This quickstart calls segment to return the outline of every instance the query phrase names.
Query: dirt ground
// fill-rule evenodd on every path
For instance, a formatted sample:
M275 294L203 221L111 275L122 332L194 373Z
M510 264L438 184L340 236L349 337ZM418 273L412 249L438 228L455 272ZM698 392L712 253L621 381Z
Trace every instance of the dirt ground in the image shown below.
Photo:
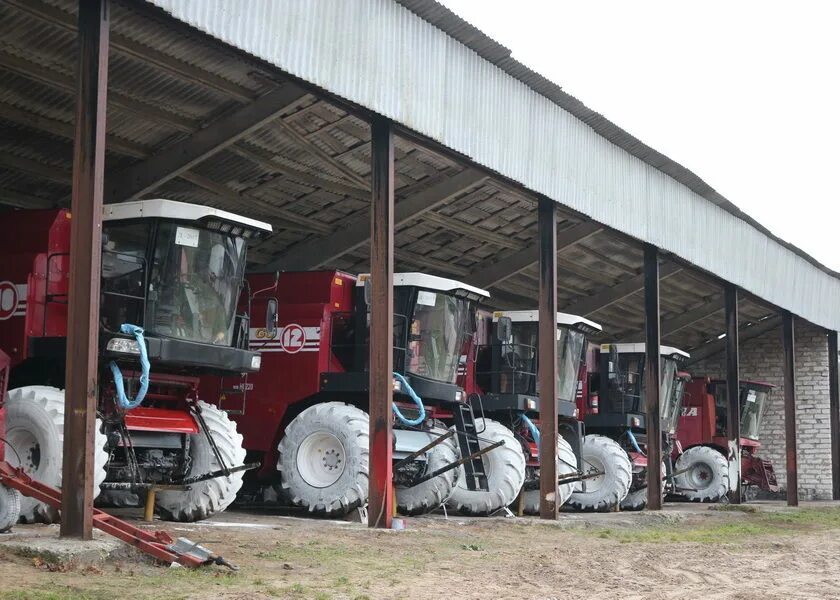
M769 503L747 512L678 505L658 514L564 515L558 524L529 519L472 519L433 517L409 519L406 531L375 531L356 524L229 511L207 522L191 525L155 524L177 535L201 542L242 567L236 574L215 566L196 571L168 568L132 559L109 560L97 565L52 565L39 559L25 558L0 548L0 599L222 598L226 599L275 598L309 599L450 598L610 598L751 599L840 598L840 507L815 504L793 511ZM58 534L55 526L17 527L17 535Z

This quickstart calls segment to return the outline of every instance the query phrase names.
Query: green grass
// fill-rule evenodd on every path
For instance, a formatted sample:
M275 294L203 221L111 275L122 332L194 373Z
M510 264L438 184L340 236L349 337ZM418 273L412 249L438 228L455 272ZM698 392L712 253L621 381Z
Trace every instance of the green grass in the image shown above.
M738 543L749 537L775 534L779 535L799 533L810 530L840 528L840 508L812 508L789 511L762 511L752 507L739 507L723 505L714 510L743 512L745 516L736 522L689 526L683 525L657 526L633 529L595 529L591 533L602 539L610 539L623 543L679 543L683 542L704 543Z

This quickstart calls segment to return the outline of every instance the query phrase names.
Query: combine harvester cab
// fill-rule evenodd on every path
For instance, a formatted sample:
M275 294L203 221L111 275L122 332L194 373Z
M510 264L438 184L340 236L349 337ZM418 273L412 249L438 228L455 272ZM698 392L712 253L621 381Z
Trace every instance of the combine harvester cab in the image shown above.
M241 485L245 452L235 426L223 412L199 399L200 375L257 372L261 357L247 348L247 316L236 311L243 282L248 240L269 234L270 225L211 208L166 200L146 200L104 206L100 320L98 417L95 446L95 494L116 504L137 504L140 494L158 488L156 509L163 518L181 521L199 520L228 507ZM5 404L6 459L14 466L22 466L34 480L60 489L62 472L65 360L67 337L67 298L70 269L70 213L65 210L8 211L2 218L7 234L0 241L3 263L0 274L3 313L0 317L0 345L10 356L9 394ZM51 522L58 518L57 510L28 496L21 499L21 520Z
M632 478L629 484L629 491L618 501L623 510L640 510L646 506L647 496L646 415L644 378L645 346L640 343L602 344L588 359L588 374L579 407L589 438L605 445L607 440L617 443L632 463ZM663 493L671 481L670 449L675 443L675 434L686 376L678 372L679 364L685 361L690 355L676 348L660 346L660 413L664 462L659 468L666 481ZM584 479L582 492L573 494L570 504L584 510L604 509L596 501L599 495L591 490L588 480ZM595 469L605 453L592 448L592 456L588 458L585 444L583 461L590 464L590 468Z
M269 274L249 275L257 315L262 307L276 306L278 323L252 322L251 349L263 353L263 370L245 381L227 380L214 392L221 406L231 412L243 433L250 460L261 461L262 467L248 483L246 495L257 501L276 501L304 507L313 514L344 515L367 504L369 471L368 365L369 331L368 275L356 277L337 271L281 273L274 282ZM471 496L466 511L481 514L502 508L518 494L524 478L524 461L511 432L495 431L475 415L456 381L462 349L474 328L477 301L488 296L485 291L444 278L417 273L403 273L394 275L394 482L399 512L412 516L433 510L459 492ZM516 490L508 491L493 488L497 477L491 472L499 447L506 445L516 448L519 459L507 473Z
M484 412L513 431L522 447L527 466L522 509L527 514L539 514L539 396L537 388L538 341L538 310L517 310L480 314L478 331L474 339L474 360L467 360L463 384L469 394L476 394L480 397ZM587 346L586 336L602 330L598 324L576 315L557 313L557 351L558 355L557 410L558 428L557 455L558 491L556 502L560 507L568 500L581 476L580 458L583 441L583 427L577 416L576 396L578 388L580 366Z
M737 475L737 465L727 439L727 414L728 410L726 382L705 377L695 377L686 387L686 395L678 426L678 437L684 451L676 456L677 493L693 501L714 502L721 500L727 493L735 488L733 484ZM741 481L745 492L756 488L773 494L779 489L772 463L758 455L760 426L774 385L742 380L740 384L740 397L741 455L740 459Z

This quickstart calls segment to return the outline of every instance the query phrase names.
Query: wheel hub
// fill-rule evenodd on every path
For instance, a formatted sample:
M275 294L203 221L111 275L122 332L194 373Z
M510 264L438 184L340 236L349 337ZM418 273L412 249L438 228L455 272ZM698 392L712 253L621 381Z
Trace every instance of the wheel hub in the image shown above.
M584 476L593 475L595 476L583 480L585 493L590 493L598 491L604 483L605 477L605 469L602 461L597 458L583 456L582 460L584 467Z
M37 439L30 431L17 427L8 430L6 434L9 448L6 454L6 460L13 466L22 467L26 473L31 474L37 471L41 462L41 452L40 445Z
M302 479L308 484L314 487L321 488L329 487L339 479L345 470L346 458L345 449L341 442L334 434L324 431L312 433L305 438L298 448L296 463L297 469Z
M692 487L696 489L704 489L709 486L713 478L711 468L704 463L698 463L692 467L688 473L688 478Z

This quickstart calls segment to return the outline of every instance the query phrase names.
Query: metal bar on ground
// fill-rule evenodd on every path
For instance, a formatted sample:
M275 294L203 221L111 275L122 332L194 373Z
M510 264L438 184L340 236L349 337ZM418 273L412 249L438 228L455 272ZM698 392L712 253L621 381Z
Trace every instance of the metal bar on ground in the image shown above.
M557 321L557 207L554 201L546 197L539 197L538 204L539 283L538 377L540 416L539 424L540 432L540 518L545 519L557 519L558 507L556 502L558 485L556 462L558 429L557 410L557 345L556 341Z
M796 383L795 370L795 331L793 315L788 311L782 311L782 318L784 361L784 411L786 448L787 502L788 506L798 506L798 480L797 453L796 398L795 387Z
M93 451L98 383L98 347L102 206L105 163L107 84L109 37L109 0L80 0L78 16L78 39L79 57L77 78L76 117L72 181L69 295L66 359L63 482L60 536L91 540L93 532L93 488L94 472Z
M371 159L372 163L371 184L372 196L371 201L370 302L369 367L370 467L368 518L370 527L391 528L393 495L392 476L392 412L393 382L393 309L394 233L394 148L392 126L387 119L375 117L371 125Z
M832 457L832 500L840 500L840 378L838 378L838 331L829 331L828 336L828 359L830 410L831 449Z
M736 482L730 482L729 501L733 504L741 504L741 489L740 400L738 309L738 295L737 288L734 284L726 283L724 288L726 324L726 381L728 405L727 414L727 435L729 446L729 460L734 461L738 476Z
M644 244L644 279L645 337L645 367L644 371L645 385L647 457L648 464L647 475L648 491L647 506L649 510L662 510L662 484L660 467L662 460L662 442L660 412L660 379L660 302L658 249L650 244Z

